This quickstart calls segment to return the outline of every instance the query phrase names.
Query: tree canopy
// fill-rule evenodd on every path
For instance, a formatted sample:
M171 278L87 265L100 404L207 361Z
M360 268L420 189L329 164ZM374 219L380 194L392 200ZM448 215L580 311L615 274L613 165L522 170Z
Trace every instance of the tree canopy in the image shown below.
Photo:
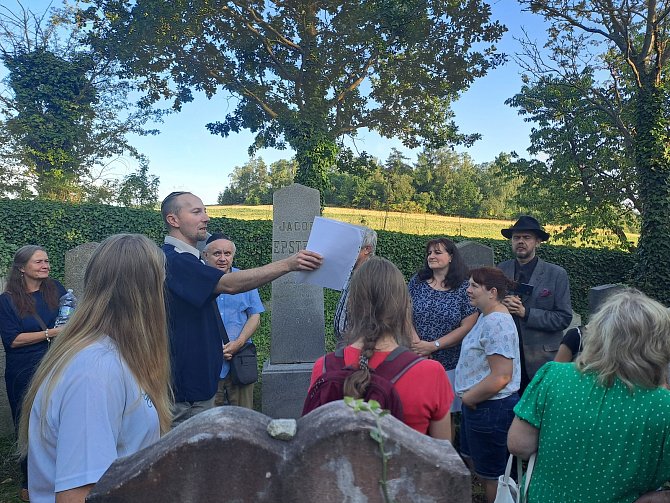
M293 147L299 167L297 181L324 191L327 186L327 172L336 162L339 137L354 134L362 128L378 131L382 136L399 138L411 148L422 144L436 148L452 142L472 142L477 136L461 134L454 123L450 103L477 78L502 61L494 46L505 28L490 19L490 7L481 0L371 0L352 2L325 0L292 1L206 0L166 2L162 0L91 0L92 6L80 14L81 24L90 23L94 34L90 41L98 52L116 58L128 74L140 78L151 100L169 99L177 109L193 98L193 91L203 91L209 98L222 91L236 99L234 110L221 110L222 119L207 126L212 133L227 136L246 128L256 134L249 153L264 147Z
M19 5L19 12L13 12L6 7L0 8L0 59L8 71L0 97L0 137L3 141L0 147L0 171L14 181L2 185L4 193L26 196L36 193L39 197L69 201L114 199L113 183L92 183L100 178L111 159L125 154L145 162L142 156L127 140L128 133L149 134L157 131L145 129L146 121L160 119L160 113L148 108L136 107L128 100L133 87L131 82L117 77L115 64L94 54L81 40L81 30L67 22L72 12L65 10L57 10L39 15Z

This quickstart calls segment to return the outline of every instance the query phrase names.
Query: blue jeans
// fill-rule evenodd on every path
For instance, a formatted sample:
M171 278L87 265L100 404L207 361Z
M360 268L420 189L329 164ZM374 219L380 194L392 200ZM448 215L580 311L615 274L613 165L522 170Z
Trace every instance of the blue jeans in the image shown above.
M461 454L472 459L477 474L484 479L495 479L504 474L509 454L507 448L507 433L514 417L513 408L519 400L517 392L507 397L495 400L488 400L478 404L474 410L463 405L460 435Z

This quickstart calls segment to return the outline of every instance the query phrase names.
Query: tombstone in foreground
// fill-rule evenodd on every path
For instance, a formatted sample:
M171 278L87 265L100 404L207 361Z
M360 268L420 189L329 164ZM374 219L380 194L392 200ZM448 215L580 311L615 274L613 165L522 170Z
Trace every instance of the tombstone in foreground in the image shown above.
M369 435L376 423L370 413L355 412L340 401L323 406L297 421L283 420L274 438L267 432L278 423L255 411L230 406L211 409L185 422L152 446L131 456L117 460L94 487L86 501L93 503L176 501L183 502L224 501L264 503L342 503L383 503L384 499L380 487L382 468L379 446ZM448 441L435 440L418 433L391 416L381 418L382 428L386 435L385 448L389 455L387 481L389 495L393 501L404 502L466 503L471 501L470 473ZM297 426L293 437L291 425Z
M262 373L262 412L270 417L296 418L300 416L304 400L308 390L313 362L325 353L325 332L323 288L313 285L295 284L293 272L272 282L272 301L271 344L269 361L265 363ZM315 216L320 215L320 199L318 190L295 183L274 193L273 198L273 220L272 261L283 259L306 247Z

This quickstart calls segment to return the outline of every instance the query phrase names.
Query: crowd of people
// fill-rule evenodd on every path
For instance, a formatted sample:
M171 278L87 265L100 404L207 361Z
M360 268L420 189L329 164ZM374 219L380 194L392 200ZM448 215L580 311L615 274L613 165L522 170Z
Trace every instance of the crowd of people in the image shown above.
M541 260L535 252L549 236L535 219L525 215L500 233L510 241L514 258L497 266L468 269L455 244L446 237L428 241L420 270L406 284L402 273L388 260L375 256L377 233L362 227L362 246L335 313L336 356L348 370L342 395L364 399L386 363L402 353L410 363L392 381L391 391L401 404L401 420L419 433L452 442L484 487L487 502L494 503L498 477L504 473L509 453L525 458L538 453L528 495L528 502L641 502L670 501L658 488L670 479L670 392L667 388L670 359L670 311L636 290L625 290L607 300L589 321L588 330L580 326L578 343L562 337L572 318L568 275L562 267ZM167 234L161 249L145 236L130 234L112 235L97 248L88 264L80 304L66 326L54 327L64 286L50 278L47 251L37 246L25 246L17 251L0 304L0 331L7 358L5 380L23 461L22 499L38 502L81 502L115 458L131 454L158 440L163 433L203 411L221 405L253 406L253 384L237 382L230 366L236 354L249 348L264 309L256 288L292 271L312 271L321 267L323 257L307 250L258 268L242 270L233 267L236 245L227 235L207 233L208 216L200 198L188 192L172 192L160 207ZM310 388L323 381L330 355L314 363Z

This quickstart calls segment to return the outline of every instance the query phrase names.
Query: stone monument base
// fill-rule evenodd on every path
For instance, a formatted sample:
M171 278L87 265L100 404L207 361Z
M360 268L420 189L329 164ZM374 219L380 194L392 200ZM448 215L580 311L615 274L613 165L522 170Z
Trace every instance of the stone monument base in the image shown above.
M304 402L309 386L313 363L273 364L266 360L262 373L262 413L272 418L300 418Z

